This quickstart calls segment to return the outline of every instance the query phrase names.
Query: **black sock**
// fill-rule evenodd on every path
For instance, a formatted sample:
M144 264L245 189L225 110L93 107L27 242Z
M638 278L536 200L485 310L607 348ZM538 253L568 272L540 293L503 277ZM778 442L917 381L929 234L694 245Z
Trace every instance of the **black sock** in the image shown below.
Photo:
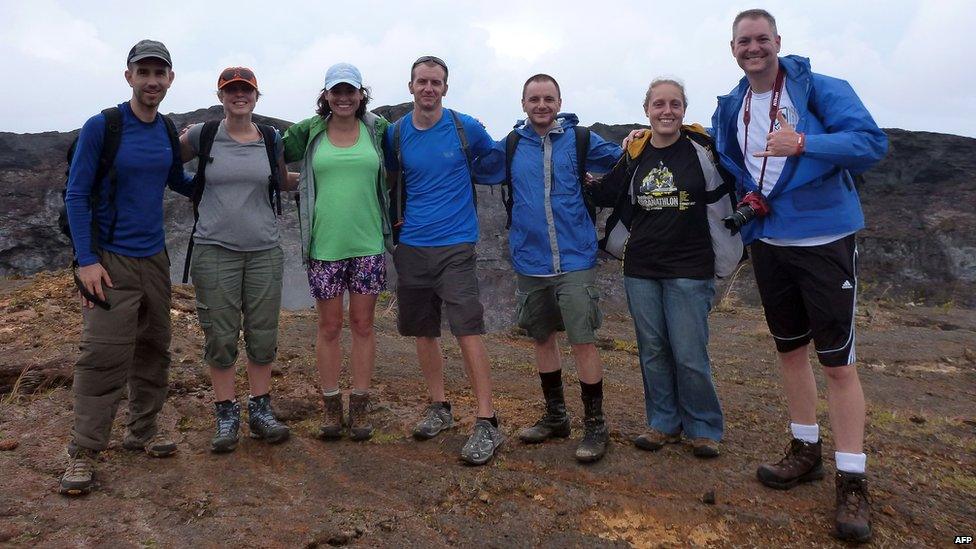
M493 426L497 428L498 424L497 416L498 415L494 414L490 418L486 417L478 417L475 419L481 420L485 420L492 424Z
M562 385L561 376L561 370L557 370L552 372L540 372L539 374L542 386L545 389L558 387Z
M449 412L451 409L451 403L447 401L435 401L432 403L436 404L440 404L444 406Z
M213 404L218 407L223 406L229 406L233 404L233 400L227 400L217 401Z
M603 381L602 379L596 383L590 384L580 381L581 391L583 397L595 397L602 398L603 394Z
M270 393L268 392L261 395L252 395L250 396L250 400L255 401L262 399L270 399Z

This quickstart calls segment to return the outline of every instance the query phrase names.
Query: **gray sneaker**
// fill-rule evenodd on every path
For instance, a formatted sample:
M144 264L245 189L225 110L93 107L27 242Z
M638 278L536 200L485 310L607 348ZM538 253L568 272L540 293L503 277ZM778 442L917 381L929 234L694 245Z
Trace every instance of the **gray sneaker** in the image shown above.
M425 440L433 438L441 432L453 426L453 418L449 403L434 402L427 406L425 410L424 417L414 428L413 435L417 440Z
M475 424L473 433L464 446L461 451L461 459L467 463L473 465L482 465L487 463L494 455L495 451L505 440L505 436L493 425L488 420L482 419L478 419Z
M97 458L97 452L79 447L74 451L74 455L69 455L69 463L59 483L59 493L68 496L80 496L89 493L92 489L94 482L94 463Z

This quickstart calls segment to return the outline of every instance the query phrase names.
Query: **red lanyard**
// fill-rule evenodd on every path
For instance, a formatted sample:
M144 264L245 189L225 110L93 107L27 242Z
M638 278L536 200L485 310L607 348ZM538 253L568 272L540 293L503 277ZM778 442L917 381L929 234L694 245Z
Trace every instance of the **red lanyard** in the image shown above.
M769 112L770 124L769 133L771 133L774 127L780 104L785 74L781 66L778 70L773 89L773 93ZM744 105L743 123L745 127L745 135L743 147L743 157L746 158L748 147L748 135L751 118L751 108L752 90L750 86L745 98ZM768 157L764 157L762 161L760 176L758 181L759 191L762 192L764 175L767 163Z

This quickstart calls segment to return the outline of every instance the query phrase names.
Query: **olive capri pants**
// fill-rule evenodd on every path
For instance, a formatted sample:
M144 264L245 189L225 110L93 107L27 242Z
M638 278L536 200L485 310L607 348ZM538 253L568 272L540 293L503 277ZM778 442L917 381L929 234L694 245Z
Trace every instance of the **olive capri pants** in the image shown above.
M281 299L283 264L283 252L279 246L266 250L244 252L231 250L217 245L195 245L191 266L191 275L195 289L198 317L205 335L204 360L211 367L230 368L235 365L238 355L238 343L243 322L244 338L247 356L254 364L265 365L274 361L277 348L278 324Z

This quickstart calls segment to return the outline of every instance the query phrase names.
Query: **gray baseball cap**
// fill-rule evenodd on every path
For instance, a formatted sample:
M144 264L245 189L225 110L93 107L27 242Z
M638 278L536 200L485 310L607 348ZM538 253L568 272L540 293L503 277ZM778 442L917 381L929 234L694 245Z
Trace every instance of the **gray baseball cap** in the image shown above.
M148 58L156 58L161 60L171 67L172 65L170 54L168 50L164 44L158 41L144 39L135 44L130 50L127 59L127 64L133 63Z

